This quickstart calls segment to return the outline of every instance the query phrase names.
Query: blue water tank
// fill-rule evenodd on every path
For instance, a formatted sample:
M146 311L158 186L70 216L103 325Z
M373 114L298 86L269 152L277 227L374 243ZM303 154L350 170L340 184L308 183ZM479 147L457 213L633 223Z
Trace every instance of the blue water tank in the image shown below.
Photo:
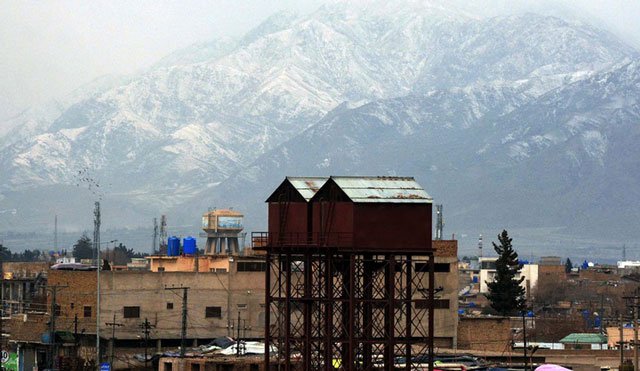
M197 252L196 238L189 236L183 239L183 250L185 255L195 255Z
M172 236L168 238L167 249L167 255L170 256L176 256L180 255L180 239L174 236Z

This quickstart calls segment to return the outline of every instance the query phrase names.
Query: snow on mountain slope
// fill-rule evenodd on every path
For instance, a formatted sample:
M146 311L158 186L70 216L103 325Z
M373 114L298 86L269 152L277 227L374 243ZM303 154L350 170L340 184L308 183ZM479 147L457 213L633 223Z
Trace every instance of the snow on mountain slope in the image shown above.
M20 124L5 147L0 147L0 162L4 174L0 189L21 193L46 185L71 184L78 169L88 168L112 183L111 192L138 205L149 202L166 207L176 207L200 192L215 192L215 185L244 169L263 154L310 128L304 135L314 133L336 117L357 124L359 128L337 127L345 142L335 147L326 139L331 150L312 162L313 168L323 172L342 159L351 160L350 170L379 160L355 144L376 132L378 155L385 156L383 148L391 148L399 159L409 147L397 144L396 137L426 140L425 132L444 136L436 140L456 144L452 133L465 133L491 117L500 117L557 88L592 77L599 71L637 53L604 31L585 25L533 14L482 19L438 2L405 0L395 2L339 3L324 6L308 16L276 15L238 41L206 43L174 53L144 72L106 89L99 89L63 108L57 117L43 119L32 125ZM606 147L606 140L593 133L584 137L594 155ZM345 118L348 108L361 105L367 119ZM391 162L385 167L373 167L383 173L394 171ZM529 149L515 147L513 153L524 157ZM279 162L296 157L289 150ZM491 150L489 142L476 151ZM455 165L433 164L438 168ZM249 169L248 176L258 179ZM399 169L413 170L401 164Z

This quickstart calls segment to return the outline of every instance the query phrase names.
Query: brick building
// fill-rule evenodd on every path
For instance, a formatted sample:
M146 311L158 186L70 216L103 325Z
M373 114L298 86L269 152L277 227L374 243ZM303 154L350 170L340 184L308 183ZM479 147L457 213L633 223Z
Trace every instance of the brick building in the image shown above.
M510 317L460 317L458 325L458 348L462 349L503 352L511 350L512 339L512 329Z
M458 260L457 256L458 244L457 240L434 240L431 245L435 250L434 256L435 268L435 279L436 287L440 287L443 289L436 295L435 306L435 312L434 345L438 347L455 348L457 343L458 319Z

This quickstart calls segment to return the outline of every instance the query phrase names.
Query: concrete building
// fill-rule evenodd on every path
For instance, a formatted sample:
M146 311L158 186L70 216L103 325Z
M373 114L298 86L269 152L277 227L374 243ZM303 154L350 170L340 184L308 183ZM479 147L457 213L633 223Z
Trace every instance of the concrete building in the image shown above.
M479 278L480 282L480 293L488 293L488 287L487 282L493 282L496 274L496 265L497 257L479 257L480 267L480 274ZM538 280L538 264L529 264L531 263L523 265L520 272L515 276L518 279L523 276L525 277L521 285L525 288L528 299L532 294L534 288L537 284Z
M11 314L23 313L26 311L41 310L44 303L44 291L43 287L46 282L49 264L46 262L1 262L2 279L0 282L0 299L4 309L4 315L7 316Z
M457 258L458 244L457 240L434 240L431 245L435 250L434 256L435 270L435 285L443 289L436 294L435 307L435 311L434 346L439 347L452 348L456 348L457 344L458 322L458 262Z

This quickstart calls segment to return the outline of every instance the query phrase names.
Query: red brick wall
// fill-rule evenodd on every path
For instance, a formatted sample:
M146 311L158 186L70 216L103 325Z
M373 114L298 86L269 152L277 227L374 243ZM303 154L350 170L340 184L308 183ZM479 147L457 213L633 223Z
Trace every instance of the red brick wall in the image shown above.
M458 349L465 349L502 352L511 350L511 327L509 318L497 317L460 317L458 325Z
M432 246L435 250L434 256L439 257L457 257L458 244L458 240L432 240Z

